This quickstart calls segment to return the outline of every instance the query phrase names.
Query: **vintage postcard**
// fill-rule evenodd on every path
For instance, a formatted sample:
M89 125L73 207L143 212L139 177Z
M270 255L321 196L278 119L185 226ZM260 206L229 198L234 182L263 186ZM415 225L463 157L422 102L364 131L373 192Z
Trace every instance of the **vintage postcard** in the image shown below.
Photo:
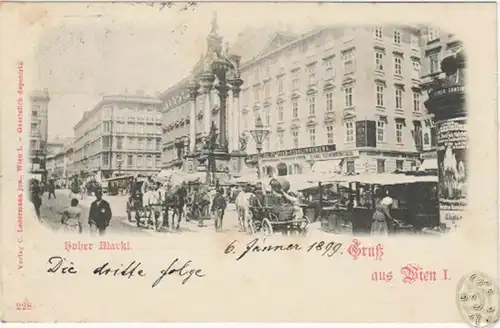
M240 2L4 3L0 5L1 153L1 319L8 322L205 322L467 323L480 328L496 322L499 315L498 266L497 24L495 4L455 3L246 3Z

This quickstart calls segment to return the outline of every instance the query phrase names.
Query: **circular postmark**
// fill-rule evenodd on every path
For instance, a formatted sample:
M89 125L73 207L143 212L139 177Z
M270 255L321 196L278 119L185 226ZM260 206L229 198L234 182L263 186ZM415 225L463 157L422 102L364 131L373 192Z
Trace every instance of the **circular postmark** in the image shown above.
M473 272L463 277L458 284L457 289L457 304L459 313L465 321L474 327L481 328L485 328L490 326L498 321L500 312L499 309L500 300L497 286L489 276L481 272Z

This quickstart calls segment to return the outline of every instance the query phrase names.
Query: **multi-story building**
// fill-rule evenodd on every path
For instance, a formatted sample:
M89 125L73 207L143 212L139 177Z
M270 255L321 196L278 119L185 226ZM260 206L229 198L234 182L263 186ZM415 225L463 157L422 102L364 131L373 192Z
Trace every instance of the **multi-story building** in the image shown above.
M388 172L412 169L417 165L421 144L416 132L421 124L423 108L420 89L420 30L412 26L359 26L355 27L328 27L315 30L284 44L279 36L255 59L242 65L243 78L246 88L243 92L242 121L244 129L250 129L252 120L258 114L271 129L269 136L264 145L263 168L265 173L282 175L300 173L311 169L344 172Z
M446 57L456 52L462 48L462 43L454 34L446 32L437 27L421 27L421 50L422 54L421 81L421 85L423 92L422 104L428 99L426 91L435 78L443 76L440 65L441 61ZM422 129L423 149L421 154L422 164L422 168L433 168L437 169L436 140L436 129L435 131L433 116L424 109L424 116Z
M52 140L47 143L48 152L47 161L47 173L49 178L54 178L59 185L65 185L67 180L71 177L68 171L68 165L69 159L72 153L72 138L57 138Z
M240 126L244 136L248 136L254 125L255 119L259 116L271 131L263 144L262 169L265 174L281 175L301 173L310 170L350 172L388 172L413 169L419 164L422 147L420 134L424 109L420 87L420 70L422 53L420 46L420 28L412 26L357 26L353 27L327 27L315 29L301 36L278 33L254 56L242 54L241 74L244 82L240 98ZM168 90L177 90L186 97L169 95L168 100L175 104L175 113L171 110L164 117L165 123L170 123L164 142L164 162L175 158L175 140L186 139L189 127L182 120L189 115L186 80ZM256 147L251 137L247 137L247 152L250 158L256 158Z
M118 174L135 174L139 173L148 174L160 171L161 161L161 142L162 132L161 109L162 105L161 101L154 97L145 96L139 92L135 95L114 95L104 96L100 102L91 110L84 113L82 118L74 127L75 140L73 146L73 156L71 168L71 172L94 172L98 178L106 178Z
M48 110L50 99L49 93L47 89L34 91L33 91L30 96L31 111L29 137L30 142L29 146L30 172L34 175L43 180L46 178L46 163L47 151L48 129Z

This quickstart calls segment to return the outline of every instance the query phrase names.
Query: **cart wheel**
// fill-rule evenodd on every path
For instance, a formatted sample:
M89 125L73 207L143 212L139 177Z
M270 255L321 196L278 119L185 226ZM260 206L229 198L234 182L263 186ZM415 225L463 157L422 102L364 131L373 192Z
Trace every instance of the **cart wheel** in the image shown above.
M310 221L307 216L303 216L303 217L300 223L300 230L299 230L301 235L304 236L308 235L309 229L308 231L309 224L310 226Z
M266 218L264 218L262 222L262 231L265 236L270 236L273 234L273 230L270 220Z

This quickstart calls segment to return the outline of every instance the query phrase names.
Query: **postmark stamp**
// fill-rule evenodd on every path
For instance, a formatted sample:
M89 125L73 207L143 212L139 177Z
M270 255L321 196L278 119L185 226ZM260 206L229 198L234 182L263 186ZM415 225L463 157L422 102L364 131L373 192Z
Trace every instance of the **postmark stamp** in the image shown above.
M491 278L483 272L473 272L462 277L457 287L457 302L458 310L463 319L473 327L489 327L498 321L499 317L499 293L498 288Z

